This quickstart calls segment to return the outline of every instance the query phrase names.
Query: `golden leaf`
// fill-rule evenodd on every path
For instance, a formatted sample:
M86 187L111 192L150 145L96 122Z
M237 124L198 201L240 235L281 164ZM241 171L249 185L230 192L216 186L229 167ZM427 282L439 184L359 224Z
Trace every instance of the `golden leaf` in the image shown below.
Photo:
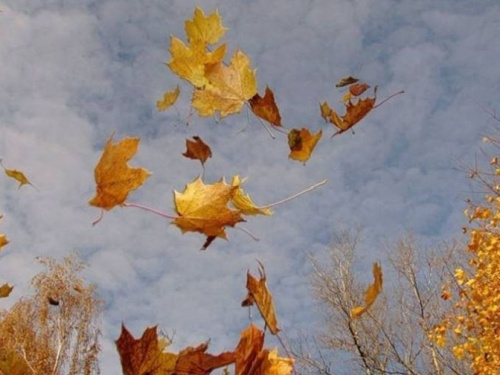
M300 161L305 163L310 157L317 143L322 136L322 130L313 136L307 128L302 128L301 130L295 129L290 130L288 136L288 140L289 146L291 151L289 155L289 158Z
M249 100L250 105L252 110L255 115L267 121L273 125L278 127L282 126L281 122L281 118L278 107L276 103L274 98L274 94L270 88L266 86L265 94L262 98L258 93Z
M206 185L199 176L198 178L186 185L185 190L181 193L174 191L175 210L179 216L172 221L182 232L198 232L207 235L207 240L202 248L206 249L213 240L217 237L227 239L227 235L225 231L226 226L234 227L239 222L244 221L239 211L233 210L227 206L233 197L238 187L230 186L222 179L218 183Z
M194 141L186 140L186 148L187 148L186 152L181 155L191 159L199 160L203 166L209 157L212 157L212 153L210 147L206 144L204 142L201 138L197 136L193 136Z
M195 42L187 47L182 41L175 37L171 37L170 52L173 58L167 64L171 71L192 84L195 88L201 88L210 83L205 75L205 64L214 64L223 60L226 52L226 46L224 43L212 52L207 52L204 43Z
M347 76L349 77L344 77L334 86L338 88L346 86L357 82L360 79L355 78L351 76Z
M233 113L239 112L245 102L254 96L257 92L257 83L255 75L255 71L251 69L249 59L242 51L238 51L233 55L229 67L221 62L214 64L205 64L205 76L210 83L202 89L196 89L193 94L192 103L193 107L198 110L199 116L213 116L217 110L222 118Z
M331 115L332 110L326 101L322 102L324 103L320 103L320 108L321 116L324 118L325 122L328 122L330 118L330 113Z
M264 343L264 334L258 327L252 324L241 333L241 338L235 350L235 375L246 375L251 374L251 370L255 365L259 354L262 350Z
M364 314L368 309L375 301L378 296L382 290L383 284L383 276L381 266L377 263L373 263L373 272L374 282L367 289L365 293L365 306L358 306L352 309L350 314L352 318L357 318Z
M0 252L2 248L2 247L8 244L9 242L5 234L0 234ZM0 215L0 219L4 218L3 217L3 215Z
M278 357L278 350L276 349L269 351L268 349L264 349L260 355L260 366L254 374L257 375L291 375L293 371L293 367L294 359L288 358Z
M217 11L214 12L207 17L202 9L196 6L192 20L186 20L185 25L185 30L190 44L196 43L211 44L216 43L224 34L228 30L222 24L221 18Z
M271 293L270 292L267 287L265 270L263 265L259 262L259 267L260 279L255 278L248 270L247 275L247 286L248 293L246 297L242 302L242 306L250 306L255 303L257 306L261 315L269 328L271 333L275 335L281 330L278 327L275 309Z
M272 210L268 208L260 208L254 204L250 196L244 192L244 191L241 187L244 182L245 182L246 178L241 180L238 175L234 175L232 181L232 186L237 188L231 201L235 208L241 211L242 214L249 215L255 215L259 214L266 215L272 215Z
M11 286L7 283L6 283L0 286L0 298L4 298L9 296L13 289L13 286Z
M161 100L157 101L157 107L158 111L165 111L171 106L175 103L178 98L180 93L180 89L178 85L177 85L175 89L171 91L165 92L163 97Z
M146 169L140 168L130 168L127 163L137 152L139 142L139 138L128 137L114 144L112 142L112 137L110 137L107 142L101 157L94 170L95 180L97 185L96 194L89 202L90 205L109 210L115 206L124 203L130 191L132 191L140 187L151 174Z
M9 177L13 178L19 182L19 184L18 188L19 188L24 185L30 185L34 187L34 186L28 179L24 174L24 173L18 170L10 169L5 168L3 164L2 159L0 159L0 164L4 170L5 174Z

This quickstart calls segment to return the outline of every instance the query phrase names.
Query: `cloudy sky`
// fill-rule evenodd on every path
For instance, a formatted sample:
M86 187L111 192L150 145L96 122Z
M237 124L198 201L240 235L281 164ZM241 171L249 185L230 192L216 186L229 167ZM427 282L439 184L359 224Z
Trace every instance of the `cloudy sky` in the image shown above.
M298 329L312 329L317 315L309 289L307 253L323 254L337 229L358 224L365 226L361 269L369 270L372 260L383 260L382 242L400 237L407 229L429 243L457 236L464 221L462 213L472 188L459 167L472 164L482 138L496 125L484 109L492 111L500 107L500 6L497 1L423 0L352 0L206 1L199 3L182 0L4 0L0 6L0 155L6 166L24 171L39 190L27 187L17 190L14 180L0 178L0 211L5 215L0 228L11 240L0 256L1 281L10 281L16 288L10 298L1 302L6 308L28 290L30 279L39 271L34 256L63 257L76 249L89 266L85 277L96 284L107 305L103 318L102 374L121 374L119 359L113 345L123 321L137 336L149 325L159 324L165 332L175 332L174 350L210 339L212 352L233 349L240 332L249 322L248 311L239 306L245 294L246 269L256 270L256 258L266 265L269 284L275 296L281 328L291 336ZM94 228L91 224L100 211L86 204L96 191L92 172L107 138L114 132L115 139L131 136L141 137L140 149L132 164L145 167L154 173L144 186L129 196L129 201L149 205L173 213L172 190L180 190L202 172L200 163L183 158L185 139L197 134L211 145L214 156L206 164L204 181L211 182L237 174L248 177L245 187L258 204L275 202L326 178L327 185L277 208L273 217L252 217L242 225L260 238L257 243L241 230L229 229L230 241L217 240L204 252L198 251L205 238L197 234L183 234L160 217L132 208L115 208ZM228 30L224 38L231 54L238 49L245 51L257 72L260 93L268 85L273 89L286 127L307 127L315 131L323 128L324 136L306 165L288 159L286 136L279 133L274 141L251 114L232 115L221 121L192 115L189 126L184 125L190 110L190 86L166 69L170 34L184 39L184 20L192 17L195 6L200 4L207 13L218 9ZM345 75L355 75L378 87L379 99L401 90L406 91L369 114L354 130L329 140L334 129L320 118L318 103L326 99L340 111L342 94L333 84ZM182 92L175 108L159 114L155 101L179 82ZM252 311L254 321L261 323L256 310Z

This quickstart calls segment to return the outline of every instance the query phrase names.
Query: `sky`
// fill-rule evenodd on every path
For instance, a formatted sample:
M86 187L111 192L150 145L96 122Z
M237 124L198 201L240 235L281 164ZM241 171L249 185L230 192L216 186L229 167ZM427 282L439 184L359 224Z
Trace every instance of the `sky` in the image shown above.
M473 165L482 137L496 127L489 113L500 106L500 6L497 1L423 0L333 0L227 1L147 0L4 0L0 6L0 156L7 167L24 171L38 189L25 186L18 190L14 180L0 177L0 233L6 233L11 243L0 254L0 281L13 283L15 290L0 306L7 308L29 290L30 280L40 269L35 256L61 258L76 250L87 264L86 279L96 284L104 302L101 373L121 374L119 359L114 346L123 321L137 337L146 327L157 324L167 333L175 332L174 351L210 339L211 353L233 349L249 320L248 310L239 306L245 295L246 270L257 273L257 258L265 265L281 328L289 337L299 330L313 331L319 327L317 307L310 294L308 254L324 255L336 230L363 225L359 270L362 275L375 259L384 262L383 242L400 238L409 230L426 244L460 237L466 198L477 196L461 167ZM95 194L94 169L107 139L113 134L116 141L130 135L141 138L139 150L130 165L145 167L153 174L128 200L174 213L172 190L180 191L204 171L198 162L184 158L185 139L199 134L212 148L213 156L205 165L204 179L208 184L235 174L248 178L244 188L258 205L275 202L327 178L326 185L276 208L273 217L251 217L240 225L260 238L256 242L240 229L228 229L229 241L217 240L205 251L199 250L205 239L199 234L184 234L159 216L133 208L114 208L96 226L92 226L100 211L86 202ZM184 20L191 18L197 4L208 14L217 9L228 29L222 41L227 43L229 56L239 48L250 57L262 94L267 84L273 89L286 129L307 127L316 132L322 129L324 134L307 165L289 159L286 135L278 132L273 140L259 121L245 110L220 120L192 115L189 120L191 87L168 70L170 35L185 39ZM346 75L356 75L377 88L379 101L397 91L406 91L370 113L351 131L330 139L335 129L320 118L319 103L325 100L340 111L342 93L333 84ZM163 112L156 111L156 101L179 83L182 93L175 107ZM262 325L256 309L252 310L252 320ZM277 343L268 337L270 347Z

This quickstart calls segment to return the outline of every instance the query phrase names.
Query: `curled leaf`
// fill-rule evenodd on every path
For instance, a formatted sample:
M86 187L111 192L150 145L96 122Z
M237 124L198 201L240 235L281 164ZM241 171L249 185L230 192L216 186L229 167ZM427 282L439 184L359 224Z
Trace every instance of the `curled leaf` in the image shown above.
M193 136L194 141L186 139L186 146L187 150L182 155L188 158L198 160L199 160L203 166L208 158L212 157L212 153L210 147L198 136Z
M34 186L28 179L24 174L24 173L18 170L12 169L7 169L3 164L2 159L0 159L0 164L4 170L4 171L7 176L16 180L19 182L18 188L19 188L24 185L30 185L34 187Z
M270 88L266 86L265 94L262 98L258 93L249 100L252 112L257 116L270 123L274 126L278 127L282 126L281 122L281 118L278 107L276 103L274 98L274 94Z
M383 276L381 267L378 263L374 263L372 272L373 272L374 281L367 289L365 293L365 306L358 306L352 309L350 314L352 318L357 318L366 312L375 301L378 296L382 290L383 284Z
M105 147L100 159L95 168L94 174L96 183L96 194L89 202L90 205L109 210L118 205L124 203L129 193L142 185L151 174L150 172L142 168L130 168L127 163L137 152L139 142L139 138L127 137L113 145L111 136L106 143Z
M180 89L178 85L177 85L175 89L171 91L165 92L163 97L161 100L157 101L157 107L158 111L165 111L171 106L175 103L178 98L180 93Z
M311 134L307 128L299 129L291 129L288 135L288 141L291 152L290 150L289 158L300 161L305 163L310 157L315 148L317 143L321 138L322 134L322 130L315 134Z
M246 178L241 180L239 176L235 175L232 180L232 186L237 187L237 188L231 201L234 207L241 211L244 215L255 215L259 214L266 215L272 215L272 210L268 208L260 208L254 204L250 196L244 192L241 186L245 182Z
M261 315L269 328L272 334L276 335L280 330L278 327L276 314L273 301L272 296L267 286L264 266L259 261L259 267L260 279L255 278L248 270L247 275L247 286L248 293L246 297L242 302L242 306L250 306L255 303L257 306Z
M0 298L5 298L9 296L12 291L14 287L9 285L10 284L6 283L0 286Z
M335 86L335 87L340 88L357 82L359 79L356 78L351 76L347 76L340 79L339 81Z

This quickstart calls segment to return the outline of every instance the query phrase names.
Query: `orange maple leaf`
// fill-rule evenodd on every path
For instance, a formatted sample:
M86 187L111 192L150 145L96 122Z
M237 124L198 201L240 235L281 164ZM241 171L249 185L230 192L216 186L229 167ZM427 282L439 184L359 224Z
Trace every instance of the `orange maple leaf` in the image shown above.
M240 333L240 340L235 350L235 375L244 375L253 374L252 370L255 365L259 354L262 350L264 343L264 332L260 330L256 325L252 324Z
M151 174L150 172L142 168L130 168L127 163L137 152L139 142L139 138L127 137L113 145L111 136L106 143L104 150L94 172L96 184L96 194L89 202L90 205L109 210L116 206L124 203L130 191L132 191L140 187Z
M374 281L367 289L365 293L365 306L358 306L352 309L350 314L352 318L357 318L366 312L375 301L378 296L382 290L383 284L383 276L381 266L377 263L373 263L373 273Z
M293 129L289 131L288 138L288 143L291 151L289 155L289 158L300 161L304 163L309 159L312 153L316 146L317 142L321 139L322 135L322 130L321 130L313 136L307 128L299 129Z
M281 118L278 107L275 101L273 91L268 87L266 87L265 94L262 98L258 93L249 100L250 105L252 110L255 115L267 121L273 125L278 127L282 126L281 122Z
M204 88L196 89L193 94L192 103L193 107L198 110L199 116L214 116L217 110L222 118L233 113L239 112L245 102L254 96L257 92L257 83L255 75L255 71L251 69L249 58L242 51L237 51L231 59L229 67L222 62L214 64L205 64L205 76L209 82Z
M255 303L257 306L261 315L269 328L272 334L277 334L280 330L277 325L277 319L272 296L267 287L265 270L263 265L259 261L259 269L260 279L255 278L248 270L247 275L247 286L248 293L246 297L242 302L242 306L250 306Z
M233 227L239 222L244 221L240 211L231 209L227 206L233 197L238 187L228 185L222 178L218 183L206 185L199 176L192 182L187 184L185 189L182 193L174 191L175 210L179 216L173 220L173 224L177 226L183 232L198 232L207 235L207 240L201 249L206 249L216 237L227 239L227 235L224 228L228 226Z
M208 158L212 157L212 153L210 147L198 136L193 136L194 141L186 139L186 146L187 150L182 155L188 158L198 160L199 160L203 166Z
M358 82L349 86L349 92L350 92L352 96L358 96L362 94L368 89L371 87L367 84L363 82Z

